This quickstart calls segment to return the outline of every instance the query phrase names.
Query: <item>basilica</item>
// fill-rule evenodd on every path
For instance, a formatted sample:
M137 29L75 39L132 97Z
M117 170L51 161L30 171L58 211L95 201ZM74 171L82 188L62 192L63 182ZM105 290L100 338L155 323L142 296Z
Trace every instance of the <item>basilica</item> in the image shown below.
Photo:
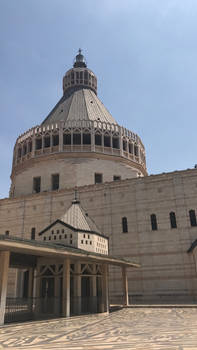
M66 72L63 78L63 95L49 114L40 124L31 128L18 137L14 146L10 193L9 198L0 199L0 301L0 324L25 317L30 318L56 315L65 316L90 312L108 312L110 305L126 305L134 303L189 303L197 301L197 222L196 218L197 202L197 168L149 176L147 172L145 148L139 136L132 131L119 125L97 96L97 77L87 66L85 58L79 49L72 68Z

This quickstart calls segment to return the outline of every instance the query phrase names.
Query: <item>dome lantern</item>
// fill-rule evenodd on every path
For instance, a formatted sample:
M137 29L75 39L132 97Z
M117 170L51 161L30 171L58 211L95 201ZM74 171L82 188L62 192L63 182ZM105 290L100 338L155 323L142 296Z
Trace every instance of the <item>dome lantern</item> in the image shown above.
M74 60L73 68L67 71L63 78L63 92L65 96L71 92L82 89L88 89L92 90L96 95L97 93L97 79L95 75L87 66L85 58L82 54L80 48Z
M79 49L78 52L78 53L75 58L75 61L73 65L74 68L85 67L87 67L84 56L81 54L81 51L83 50Z

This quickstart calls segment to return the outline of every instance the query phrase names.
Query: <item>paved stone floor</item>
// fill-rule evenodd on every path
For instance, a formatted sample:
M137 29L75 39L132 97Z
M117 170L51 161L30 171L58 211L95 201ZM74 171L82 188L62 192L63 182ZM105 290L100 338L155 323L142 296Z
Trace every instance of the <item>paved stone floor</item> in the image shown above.
M197 308L172 308L132 308L120 310L107 315L95 315L83 316L67 319L63 319L24 323L4 326L0 328L0 349L17 350L17 349L28 350L48 350L52 349L81 350L99 350L103 349L110 350L120 350L124 349L141 350L147 350L151 349L156 350L197 350Z

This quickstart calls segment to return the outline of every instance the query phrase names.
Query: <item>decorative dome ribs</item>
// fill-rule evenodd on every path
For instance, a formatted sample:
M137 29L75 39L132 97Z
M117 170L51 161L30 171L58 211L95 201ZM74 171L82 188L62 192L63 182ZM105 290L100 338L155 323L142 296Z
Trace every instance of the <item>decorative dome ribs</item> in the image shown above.
M15 145L14 152L12 172L12 179L22 169L28 165L30 160L43 157L55 154L56 159L60 158L74 157L81 157L112 160L117 163L118 161L135 170L136 176L141 175L147 175L146 167L145 150L140 138L132 132L118 125L116 121L102 103L97 96L97 79L93 72L88 69L83 55L79 52L74 63L73 68L66 73L63 79L63 96L45 119L40 126L36 126L18 137Z

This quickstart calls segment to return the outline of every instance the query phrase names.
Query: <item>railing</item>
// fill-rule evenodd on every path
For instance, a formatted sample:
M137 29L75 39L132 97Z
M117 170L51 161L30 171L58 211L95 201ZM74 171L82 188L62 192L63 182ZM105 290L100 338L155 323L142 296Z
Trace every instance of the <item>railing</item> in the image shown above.
M20 321L24 321L31 320L33 317L33 311L35 307L33 298L27 298L29 299L23 298L7 298L6 301L5 321L7 323Z
M36 319L43 319L63 316L63 307L64 299L57 297L49 297L45 298L7 298L6 300L5 323L18 322L31 320ZM104 305L102 305L102 297L71 297L70 302L70 315L78 315L95 313L104 312L105 310Z

